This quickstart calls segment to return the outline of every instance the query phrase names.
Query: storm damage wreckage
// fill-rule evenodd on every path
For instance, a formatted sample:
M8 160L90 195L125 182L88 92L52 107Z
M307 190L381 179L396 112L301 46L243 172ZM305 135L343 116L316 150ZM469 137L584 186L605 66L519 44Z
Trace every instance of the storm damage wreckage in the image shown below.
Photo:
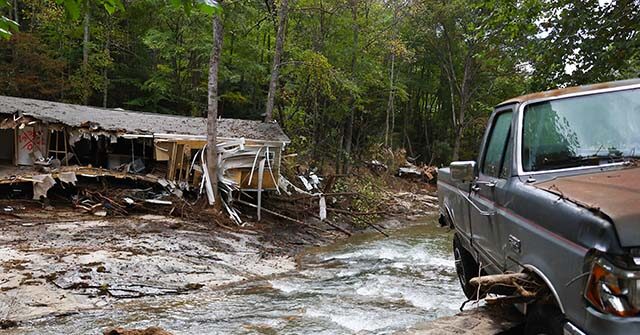
M136 112L119 109L108 109L13 97L0 96L0 185L32 184L34 200L40 200L47 197L48 191L58 183L62 185L75 184L79 177L106 177L161 185L165 192L181 198L186 192L198 198L205 197L211 205L216 201L210 188L206 159L206 118ZM289 185L280 175L282 153L290 141L278 124L236 119L220 119L218 123L218 175L223 195L223 207L235 221L240 221L237 211L230 205L234 192L257 192L258 209L262 191L279 190L279 185ZM125 201L130 204L140 201L162 205L171 203L158 197L151 199L136 199L126 196Z

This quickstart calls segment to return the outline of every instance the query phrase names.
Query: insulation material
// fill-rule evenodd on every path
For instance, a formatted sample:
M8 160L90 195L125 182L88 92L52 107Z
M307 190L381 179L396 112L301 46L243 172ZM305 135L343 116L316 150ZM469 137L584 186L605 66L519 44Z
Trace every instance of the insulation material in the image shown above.
M73 172L60 172L57 177L61 182L73 185L75 185L77 181L77 177L75 173Z
M262 159L259 164L258 184L257 197L257 218L259 222L261 220L261 216L262 194L263 189L262 188L264 172L265 163L265 159Z
M313 187L317 189L319 188L321 179L315 174L313 173L311 173L309 177L310 181L310 183Z
M298 176L300 180L301 180L307 191L309 191L313 190L313 187L311 183L303 176Z
M327 211L326 200L324 196L320 196L319 205L319 217L321 221L325 220L327 217Z
M173 143L165 142L160 142L156 141L154 144L154 158L158 161L169 161L170 157L170 153L173 146Z
M69 144L73 145L82 139L91 140L92 138L98 140L101 136L108 138L110 143L113 144L117 143L119 136L123 134L103 131L98 131L78 128L68 131L69 140L68 138Z
M292 189L296 192L302 194L311 194L297 187L284 177L284 176L280 175L279 178L278 184L279 188L286 194L289 195L293 194L288 189Z
M33 181L33 200L40 200L41 197L46 198L48 190L56 184L56 182L53 177L49 174L45 175L38 175L31 178Z
M200 190L201 195L204 189L206 193L208 199L209 205L213 205L215 202L215 196L212 188L209 174L207 166L206 159L204 152L202 149L201 154L201 161L203 169L203 176L201 185Z

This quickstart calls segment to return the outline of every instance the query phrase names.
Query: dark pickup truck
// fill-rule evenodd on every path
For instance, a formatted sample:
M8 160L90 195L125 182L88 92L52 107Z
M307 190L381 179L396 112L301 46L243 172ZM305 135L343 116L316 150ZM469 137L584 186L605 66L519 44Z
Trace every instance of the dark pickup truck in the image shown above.
M542 299L519 306L528 318L525 334L640 334L640 161L636 160L640 155L640 79L560 89L522 96L499 104L490 118L477 161L454 162L448 167L440 169L438 175L438 193L440 204L441 222L455 229L454 250L457 272L466 295L471 298L475 293L468 280L479 275L525 272L535 275L537 280L547 286L551 299Z

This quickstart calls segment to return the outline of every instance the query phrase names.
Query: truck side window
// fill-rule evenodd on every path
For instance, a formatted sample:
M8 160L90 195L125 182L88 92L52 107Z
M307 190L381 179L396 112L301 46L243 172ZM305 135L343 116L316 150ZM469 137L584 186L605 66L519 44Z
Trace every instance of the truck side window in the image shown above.
M512 112L504 112L496 116L487 144L482 165L482 172L486 175L497 178L501 176L501 170L503 161L503 157L506 151L510 132L512 116Z
M514 142L509 140L511 134L511 130L508 136L507 137L508 145L506 146L504 154L503 154L501 171L499 177L500 178L505 179L511 176L511 160L513 148L512 146Z

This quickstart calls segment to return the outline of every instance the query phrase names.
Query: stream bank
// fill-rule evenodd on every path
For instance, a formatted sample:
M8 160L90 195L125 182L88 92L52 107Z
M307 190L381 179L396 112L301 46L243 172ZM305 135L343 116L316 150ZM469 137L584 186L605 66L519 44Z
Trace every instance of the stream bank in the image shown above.
M35 325L111 309L115 305L125 302L135 303L152 301L156 299L190 299L196 295L211 295L244 282L300 271L302 262L301 251L311 247L318 247L346 238L345 232L357 233L372 230L349 223L338 223L338 229L320 221L307 219L304 225L274 219L250 223L242 227L221 226L159 215L134 215L123 217L95 217L82 212L44 206L38 202L27 202L20 206L10 200L14 210L11 214L0 217L0 278L0 319L4 328L20 329L25 325ZM433 195L429 192L414 192L391 191L387 204L390 213L397 213L376 224L386 230L414 224L426 214L433 213Z
M97 283L109 278L114 280L110 287L123 289L124 281L114 279L119 277L136 278L138 285L156 280L167 288L171 282L175 289L181 281L205 284L200 288L173 294L148 294L137 298L116 298L110 295L91 294L91 287L62 290L50 282L41 285L66 296L67 315L45 316L21 321L18 327L6 330L2 334L98 334L112 327L141 328L158 326L174 334L391 334L416 324L456 313L464 298L458 286L453 259L450 254L451 234L438 226L434 215L420 218L384 221L378 224L387 227L388 239L376 232L366 232L319 247L306 248L297 258L274 254L258 259L252 251L258 235L240 239L232 236L209 238L198 241L200 235L192 235L190 249L178 239L172 240L170 250L149 252L134 256L147 257L144 261L131 255L102 261L107 272L97 272L94 258L78 258L80 268L92 268L84 273ZM218 260L206 259L199 263L194 256L204 252L210 239L232 246L223 252L212 253ZM180 230L165 231L167 235L187 235L183 226ZM117 230L105 244L121 242ZM179 254L180 263L168 263L169 254ZM129 259L129 273L123 275L124 259ZM30 294L29 288L20 287L8 291L23 290L19 294ZM151 270L159 278L144 278ZM25 269L33 270L33 263L24 263ZM239 261L225 269L232 259ZM148 227L160 225L144 222ZM157 230L153 235L164 235ZM86 307L78 303L93 304ZM159 273L153 267L164 270ZM61 278L70 276L62 273Z

